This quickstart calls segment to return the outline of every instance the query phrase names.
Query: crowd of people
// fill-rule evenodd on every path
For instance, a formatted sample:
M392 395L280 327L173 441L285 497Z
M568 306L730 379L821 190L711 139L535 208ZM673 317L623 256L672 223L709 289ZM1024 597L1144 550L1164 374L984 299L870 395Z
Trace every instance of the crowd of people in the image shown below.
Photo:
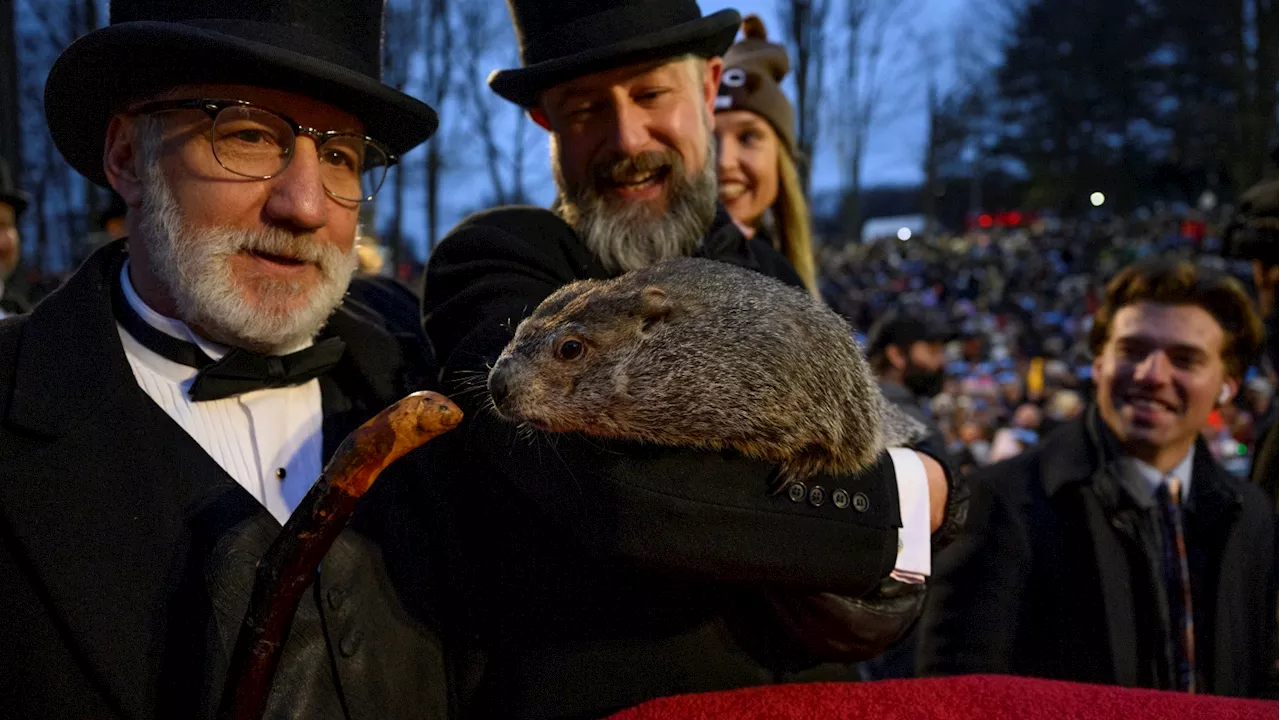
M119 239L104 239L58 289L32 304L6 283L0 327L0 590L10 611L0 623L0 703L16 717L162 717L595 718L665 695L808 681L992 672L1239 697L1277 698L1277 531L1275 387L1277 192L1274 182L1241 202L1224 230L1188 240L1167 212L1100 221L1038 221L1027 227L840 247L815 241L800 181L791 105L780 89L790 63L758 18L701 11L689 0L509 1L521 66L492 73L488 85L548 132L558 196L553 208L497 207L464 219L435 248L419 289L388 282L358 236L360 207L379 193L389 165L435 132L436 110L380 81L382 2L370 0L313 4L113 1L110 25L69 45L48 73L44 109L52 140L73 169L117 194L126 209ZM715 406L693 408L701 436L675 446L619 434L611 402L632 403L637 383L674 375L603 372L596 363L622 341L645 343L675 317L700 311L649 285L594 304L560 289L694 256L767 275L806 308L843 314L863 341L866 364L840 362L870 390L847 398L866 438L897 408L916 419L910 447L876 447L862 470L791 476L784 470L828 449L797 441L783 464L728 450L735 434ZM320 472L343 451L399 453L397 441L345 444L342 439L408 393L439 390L464 411L460 425L388 466L338 533L330 512L300 512ZM831 388L800 382L795 363L856 355L839 322L743 373L730 358L689 348L651 357L697 371L716 391L754 397L763 383L795 393L799 408L830 401ZM495 368L515 361L516 326L542 305L534 354L554 369L520 425L502 414ZM15 221L32 199L0 172L0 263L8 276L19 246ZM558 433L555 395L602 382L617 392L590 402L588 432ZM745 354L763 326L727 328ZM276 578L294 594L262 596L261 578ZM779 313L773 294L746 298L761 313ZM315 553L281 563L272 542ZM282 622L240 627L265 606Z
M931 392L921 394L961 467L976 468L1004 460L1038 442L1039 437L1084 411L1091 395L1089 332L1107 282L1121 269L1144 258L1184 259L1254 284L1249 258L1227 256L1221 239L1231 222L1233 207L1229 206L1206 230L1194 208L1165 208L1098 220L1039 219L1014 227L970 230L964 233L913 237L907 242L892 236L867 244L823 245L820 254L824 298L865 335L885 315L905 314L946 331L939 334L946 345L941 380ZM1248 370L1239 397L1212 413L1204 433L1214 454L1234 475L1247 475L1276 392L1276 367L1264 356Z

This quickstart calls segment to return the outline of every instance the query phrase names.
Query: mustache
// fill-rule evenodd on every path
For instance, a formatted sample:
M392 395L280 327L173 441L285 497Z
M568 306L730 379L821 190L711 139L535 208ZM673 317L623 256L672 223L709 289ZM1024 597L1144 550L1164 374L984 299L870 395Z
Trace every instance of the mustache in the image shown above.
M674 150L666 149L645 152L632 156L609 158L593 164L591 174L596 183L625 183L633 178L661 170L670 169L678 173L683 172L683 162L679 153Z
M280 228L224 228L213 229L216 235L219 254L230 255L243 251L287 257L325 267L338 262L344 257L343 253L330 243L318 241L312 233L296 233Z

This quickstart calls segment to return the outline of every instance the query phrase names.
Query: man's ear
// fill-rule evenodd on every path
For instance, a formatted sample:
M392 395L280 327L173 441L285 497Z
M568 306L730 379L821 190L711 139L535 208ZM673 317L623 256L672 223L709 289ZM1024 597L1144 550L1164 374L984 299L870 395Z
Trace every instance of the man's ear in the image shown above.
M103 161L105 174L109 184L122 198L129 208L141 207L144 192L139 165L142 160L132 124L123 115L115 115L109 123L106 133Z
M1233 401L1239 391L1240 383L1238 379L1228 377L1224 381L1221 393L1217 399L1219 406L1226 405Z
M655 286L647 286L640 291L639 306L639 315L643 322L642 332L648 334L664 323L670 320L679 310L679 305L662 288Z
M902 349L896 345L887 345L884 350L884 355L894 369L901 370L905 370L907 365L907 358Z
M703 83L702 90L704 103L709 117L714 117L716 99L724 66L723 58L713 57L706 60L706 70L702 75Z
M527 114L531 119L545 130L549 132L551 131L549 121L544 111L538 107L537 107L527 109Z

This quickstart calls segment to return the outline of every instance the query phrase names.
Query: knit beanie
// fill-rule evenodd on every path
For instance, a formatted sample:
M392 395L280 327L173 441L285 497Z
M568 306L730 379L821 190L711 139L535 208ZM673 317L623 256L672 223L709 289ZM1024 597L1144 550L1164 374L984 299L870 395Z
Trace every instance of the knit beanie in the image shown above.
M793 108L781 89L779 84L789 71L789 60L785 47L767 40L764 24L756 14L745 17L742 25L744 38L732 46L723 57L725 66L716 101L716 111L745 110L761 116L773 127L781 142L792 158L796 157Z

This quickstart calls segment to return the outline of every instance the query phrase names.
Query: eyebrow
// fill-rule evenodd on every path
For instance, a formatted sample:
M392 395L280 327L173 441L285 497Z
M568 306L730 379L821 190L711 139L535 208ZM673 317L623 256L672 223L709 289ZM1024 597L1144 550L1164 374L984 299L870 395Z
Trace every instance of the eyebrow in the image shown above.
M1180 342L1166 344L1158 338L1149 335L1135 334L1114 338L1118 344L1139 344L1156 347L1166 352L1177 351L1208 357L1212 354L1203 347L1196 345Z

